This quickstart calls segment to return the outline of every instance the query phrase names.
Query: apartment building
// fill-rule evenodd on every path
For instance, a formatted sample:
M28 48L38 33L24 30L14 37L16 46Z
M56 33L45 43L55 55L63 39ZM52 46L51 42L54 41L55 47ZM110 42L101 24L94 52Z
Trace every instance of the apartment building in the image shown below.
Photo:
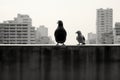
M97 28L96 27L97 39L97 44L113 44L114 40L113 42L113 10L110 8L105 9L99 8L101 9L97 9L97 20L96 24Z
M24 15L18 14L16 18L13 19L15 20L11 20L5 21L2 23L0 23L0 44L35 44L35 27L32 26L32 20L28 15Z

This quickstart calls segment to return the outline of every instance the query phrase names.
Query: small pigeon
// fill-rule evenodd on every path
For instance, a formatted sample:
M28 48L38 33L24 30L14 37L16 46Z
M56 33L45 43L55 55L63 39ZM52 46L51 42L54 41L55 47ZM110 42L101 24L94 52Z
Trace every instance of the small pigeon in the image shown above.
M77 42L78 40L79 46L81 44L85 44L85 38L82 34L81 31L79 31L75 32L79 35L76 37Z
M64 28L63 23L60 19L58 22L58 26L57 29L56 29L54 34L56 42L57 42L57 45L59 45L59 43L63 44L64 46L64 43L66 40L67 33L65 29Z

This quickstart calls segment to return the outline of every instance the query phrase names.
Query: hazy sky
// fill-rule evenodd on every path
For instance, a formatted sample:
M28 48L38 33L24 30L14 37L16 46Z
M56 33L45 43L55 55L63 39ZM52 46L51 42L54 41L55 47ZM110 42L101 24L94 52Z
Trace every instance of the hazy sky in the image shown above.
M23 14L27 14L31 17L33 22L33 26L37 27L40 25L45 25L49 30L49 35L52 36L52 37L54 41L54 31L57 27L57 21L59 20L63 20L64 26L68 33L67 38L67 40L65 44L77 44L76 38L76 34L74 33L78 30L82 30L81 31L86 38L87 38L87 33L92 32L96 33L96 9L101 8L105 8L103 9L109 8L113 8L114 15L114 22L119 21L120 21L120 0L0 0L0 22L1 22L5 20L10 20L17 16L17 13Z

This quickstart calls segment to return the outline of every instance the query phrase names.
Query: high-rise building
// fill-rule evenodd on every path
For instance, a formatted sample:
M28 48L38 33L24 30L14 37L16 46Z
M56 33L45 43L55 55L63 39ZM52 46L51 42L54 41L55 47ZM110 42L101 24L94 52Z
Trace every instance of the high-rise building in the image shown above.
M120 44L120 22L116 22L115 24L114 33L114 44Z
M96 44L96 34L95 34L91 32L92 33L88 33L88 44Z
M113 44L113 10L108 8L109 9L105 9L99 8L101 9L97 9L97 20L96 24L97 28L96 27L97 39L97 44Z
M0 44L34 44L35 42L35 27L32 27L31 20L31 19L28 15L24 15L18 14L16 18L13 19L15 20L11 20L5 21L2 23L0 23Z

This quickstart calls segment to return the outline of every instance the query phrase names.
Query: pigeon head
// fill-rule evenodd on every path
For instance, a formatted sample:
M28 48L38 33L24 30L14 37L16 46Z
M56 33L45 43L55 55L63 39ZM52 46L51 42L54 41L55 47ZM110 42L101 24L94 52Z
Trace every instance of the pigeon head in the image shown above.
M60 19L57 23L58 23L58 26L63 27L63 23Z
M81 35L81 31L79 31L75 32L79 35Z

